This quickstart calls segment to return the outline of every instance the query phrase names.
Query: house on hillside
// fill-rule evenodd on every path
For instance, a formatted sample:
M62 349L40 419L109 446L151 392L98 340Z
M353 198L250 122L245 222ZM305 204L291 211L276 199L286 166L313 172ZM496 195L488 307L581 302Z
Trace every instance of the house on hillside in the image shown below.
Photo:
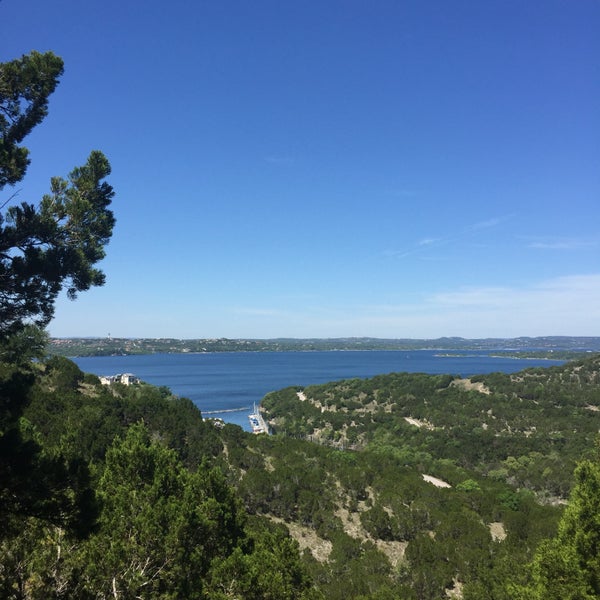
M127 385L139 384L141 380L134 375L129 373L124 374L119 375L116 377L120 377L120 383Z
M100 379L101 384L106 385L111 385L115 383L120 383L127 386L137 384L141 382L139 378L134 375L129 373L119 374L112 376L101 376Z

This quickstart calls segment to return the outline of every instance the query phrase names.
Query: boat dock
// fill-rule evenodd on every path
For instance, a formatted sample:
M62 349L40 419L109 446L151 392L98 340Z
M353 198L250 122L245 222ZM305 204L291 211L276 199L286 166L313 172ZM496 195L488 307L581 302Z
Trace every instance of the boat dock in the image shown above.
M269 430L259 409L254 404L253 413L248 416L248 417L252 430L254 434L269 433Z

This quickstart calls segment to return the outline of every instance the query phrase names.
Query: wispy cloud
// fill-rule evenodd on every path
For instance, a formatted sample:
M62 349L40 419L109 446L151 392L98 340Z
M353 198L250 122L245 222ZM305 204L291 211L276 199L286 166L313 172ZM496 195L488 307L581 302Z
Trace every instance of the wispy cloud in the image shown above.
M457 241L461 239L475 235L477 232L499 226L512 218L515 215L504 215L477 222L466 226L450 235L441 237L426 237L416 242L410 247L400 250L387 250L384 255L402 259L415 254L420 254L427 249L443 246Z
M598 241L586 239L568 238L533 238L528 243L528 248L547 250L575 250L599 246L598 245Z
M511 214L503 216L491 218L471 225L467 227L466 231L475 231L495 227L511 219L514 215Z
M476 287L451 289L432 294L407 297L404 301L368 305L355 303L297 305L283 308L252 308L236 309L240 314L256 316L256 331L250 337L277 337L282 336L305 337L332 337L355 336L432 338L455 335L469 338L556 335L600 336L600 273L564 276L519 286Z
M600 331L600 273L590 275L571 275L538 282L525 287L488 287L464 289L435 294L426 300L431 311L438 314L444 313L454 315L458 322L469 323L494 330L498 336L505 330L507 335L548 335L553 334L576 335L598 335Z
M441 293L431 296L429 301L439 305L451 305L457 307L472 307L488 308L498 306L517 308L519 306L531 305L541 309L540 300L549 300L552 306L557 306L559 299L562 307L568 307L572 310L576 308L577 301L584 302L588 299L600 300L600 273L591 275L570 275L542 281L521 288L511 287L493 287L469 288L451 292ZM574 303L566 306L562 303L566 300Z

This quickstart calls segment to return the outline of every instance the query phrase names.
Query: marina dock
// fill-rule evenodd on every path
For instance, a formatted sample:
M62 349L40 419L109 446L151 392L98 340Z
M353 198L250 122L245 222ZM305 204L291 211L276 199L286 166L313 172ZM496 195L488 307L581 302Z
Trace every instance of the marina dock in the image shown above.
M248 416L251 427L254 434L269 433L268 427L259 409L258 410L255 404L253 408L253 413Z

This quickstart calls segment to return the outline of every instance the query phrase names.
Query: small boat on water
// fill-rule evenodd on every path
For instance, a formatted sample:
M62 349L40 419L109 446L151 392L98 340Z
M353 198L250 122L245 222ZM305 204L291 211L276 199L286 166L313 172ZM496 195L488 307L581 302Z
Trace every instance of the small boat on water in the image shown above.
M248 416L251 427L254 434L266 433L266 428L264 424L264 420L256 408L256 405L254 405L254 412Z

